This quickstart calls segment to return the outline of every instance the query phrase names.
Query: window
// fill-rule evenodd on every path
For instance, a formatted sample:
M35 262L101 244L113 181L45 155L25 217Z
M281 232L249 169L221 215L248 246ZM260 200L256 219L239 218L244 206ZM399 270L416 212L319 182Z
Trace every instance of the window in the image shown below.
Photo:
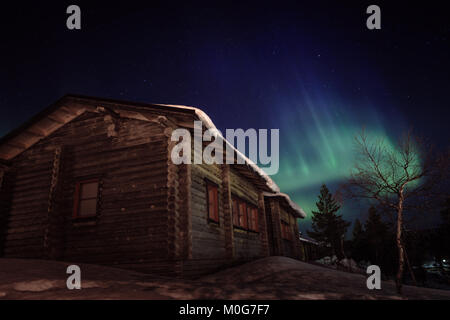
M233 225L240 228L253 231L258 231L258 212L257 207L237 197L233 197L232 200Z
M288 223L284 221L281 221L281 232L282 238L288 240L292 240L292 231L291 233L290 227Z
M74 199L74 217L79 217L79 218L96 216L97 212L98 189L99 183L98 179L93 179L91 180L81 181L76 184L75 194Z
M246 204L244 201L240 201L239 204L239 226L245 229L247 228L247 219Z
M254 230L253 223L252 210L252 206L248 205L247 206L247 219L248 223L247 223L249 231L250 230Z
M219 222L219 218L218 197L218 190L217 185L214 184L210 182L207 182L207 200L208 217L209 219L218 223Z
M247 204L246 210L247 208L246 213L247 213L248 229L250 230L254 230L253 224L252 211L252 206L248 205Z
M259 230L258 225L259 221L258 220L258 209L256 207L252 207L251 211L252 225L252 229L250 230L257 231Z
M232 206L233 224L235 226L239 226L239 201L238 199L233 197L232 200Z

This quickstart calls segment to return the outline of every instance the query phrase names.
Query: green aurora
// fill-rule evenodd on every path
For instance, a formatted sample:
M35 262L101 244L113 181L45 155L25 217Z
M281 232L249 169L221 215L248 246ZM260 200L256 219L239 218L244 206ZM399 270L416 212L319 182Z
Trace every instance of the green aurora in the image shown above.
M303 232L310 226L311 212L316 208L315 204L320 187L324 183L328 185L333 192L349 175L355 162L355 138L364 127L369 139L381 139L388 150L394 150L398 134L404 129L403 122L399 120L399 126L394 130L388 131L387 122L377 109L369 104L361 107L335 102L340 100L338 99L311 96L303 89L300 99L287 101L281 108L283 110L274 121L280 128L280 171L272 177L283 192L287 193L303 208L307 215L306 219L300 222L300 228ZM353 206L344 203L341 212L347 220L351 221L362 212Z

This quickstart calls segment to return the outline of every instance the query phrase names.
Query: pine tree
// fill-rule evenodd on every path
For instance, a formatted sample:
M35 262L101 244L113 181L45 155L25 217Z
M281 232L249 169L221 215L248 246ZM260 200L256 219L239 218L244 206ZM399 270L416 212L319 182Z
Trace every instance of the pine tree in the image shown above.
M345 257L343 245L343 239L347 229L350 224L341 218L343 217L337 214L340 206L331 194L325 184L321 187L318 203L317 201L316 204L318 210L312 212L312 231L308 231L308 235L317 241L331 246L333 253L341 259Z
M359 219L355 219L354 225L352 233L353 237L351 242L352 254L352 258L356 260L357 261L365 260L367 257L367 240L365 236L365 233L364 228Z
M371 259L372 263L380 264L381 258L380 254L383 250L383 245L386 239L388 231L387 225L382 221L381 216L373 206L371 206L368 211L369 214L365 224L365 234L367 238L368 242Z
M442 222L439 228L437 233L434 237L437 241L432 251L437 251L436 255L442 258L446 258L446 260L450 258L450 197L444 202L444 207L441 211L441 220Z
M363 234L363 228L361 223L359 219L356 219L354 223L354 227L352 233L353 237L353 241L358 241L362 238Z

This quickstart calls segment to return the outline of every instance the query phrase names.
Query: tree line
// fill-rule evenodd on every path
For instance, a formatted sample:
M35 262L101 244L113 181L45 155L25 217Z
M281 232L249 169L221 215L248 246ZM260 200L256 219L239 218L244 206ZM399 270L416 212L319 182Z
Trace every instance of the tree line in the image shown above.
M339 194L347 201L354 199L363 200L370 205L367 219L363 225L358 218L354 223L351 240L345 240L346 232L351 223L343 219L339 212L341 205L330 192L326 185L322 185L316 205L318 209L312 212L312 230L307 232L309 236L331 250L331 254L336 255L339 260L350 256L357 261L370 261L370 263L379 265L386 276L395 276L397 291L401 294L406 268L415 282L414 266L422 264L426 255L434 257L439 260L450 259L450 219L449 215L450 201L448 179L449 169L448 162L450 158L448 151L439 153L427 143L415 136L409 131L403 135L394 147L379 139L371 139L363 132L355 138L355 143L357 158L349 178L339 189ZM441 225L433 230L409 230L407 220L417 212L424 215L440 209L441 213Z

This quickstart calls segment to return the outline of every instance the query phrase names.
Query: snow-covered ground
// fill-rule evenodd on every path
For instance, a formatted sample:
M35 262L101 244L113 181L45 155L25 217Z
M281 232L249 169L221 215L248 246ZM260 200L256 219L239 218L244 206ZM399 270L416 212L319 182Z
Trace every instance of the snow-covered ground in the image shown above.
M382 282L382 290L368 290L366 286L366 276L359 274L353 274L302 262L284 257L268 257L194 280L184 280L161 277L119 269L94 265L78 264L81 268L81 290L68 290L66 286L66 268L70 263L41 260L0 259L0 299L450 299L450 291L405 286L403 297L397 296L395 289L395 284L391 282Z

